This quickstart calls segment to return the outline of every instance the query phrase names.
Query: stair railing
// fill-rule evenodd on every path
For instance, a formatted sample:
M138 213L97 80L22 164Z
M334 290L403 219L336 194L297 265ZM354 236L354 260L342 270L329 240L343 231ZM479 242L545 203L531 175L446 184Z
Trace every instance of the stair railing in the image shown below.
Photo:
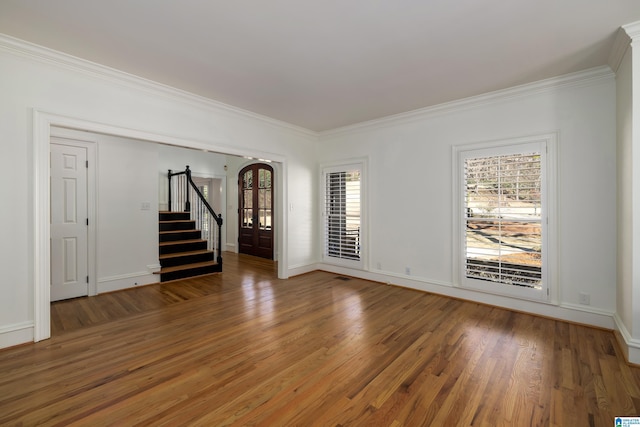
M207 201L202 193L192 179L190 167L187 165L184 171L176 172L168 169L168 210L190 212L192 220L195 220L197 229L201 230L203 239L207 241L208 249L214 251L218 263L222 266L222 226L223 222L222 215L215 212ZM191 200L193 200L194 206L192 206ZM214 223L214 221L217 226L217 231Z

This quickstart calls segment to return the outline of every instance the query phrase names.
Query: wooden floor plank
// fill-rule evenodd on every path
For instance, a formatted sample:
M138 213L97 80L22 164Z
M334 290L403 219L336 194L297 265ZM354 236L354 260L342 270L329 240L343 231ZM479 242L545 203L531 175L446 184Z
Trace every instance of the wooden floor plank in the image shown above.
M224 273L51 304L52 339L0 351L0 425L126 425L395 426L462 425L485 426L611 426L614 416L640 415L640 369L626 364L611 332L410 290L319 271L286 280L276 279L276 262L235 254L224 254Z

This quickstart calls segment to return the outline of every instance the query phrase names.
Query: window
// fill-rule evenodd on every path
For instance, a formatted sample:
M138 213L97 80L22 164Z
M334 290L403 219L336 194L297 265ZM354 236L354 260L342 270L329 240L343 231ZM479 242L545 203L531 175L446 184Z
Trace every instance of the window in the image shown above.
M361 164L354 164L327 168L323 170L324 194L324 209L323 213L324 219L324 260L328 262L352 266L361 268L363 264L362 242L363 238L362 197L363 169Z
M457 208L460 219L458 233L460 258L459 271L459 281L462 286L512 296L537 299L548 299L547 260L548 237L547 228L548 219L547 192L548 185L547 148L550 138L542 138L492 145L456 147L459 190Z

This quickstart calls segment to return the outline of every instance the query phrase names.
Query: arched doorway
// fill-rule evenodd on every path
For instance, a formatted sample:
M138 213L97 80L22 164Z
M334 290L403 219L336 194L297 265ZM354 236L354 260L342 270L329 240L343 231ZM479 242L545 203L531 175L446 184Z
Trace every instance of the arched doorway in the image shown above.
M266 164L259 163L246 166L239 173L238 181L239 185L239 215L238 222L239 226L238 239L240 253L247 254L269 259L273 259L273 227L274 223L273 216L273 168Z

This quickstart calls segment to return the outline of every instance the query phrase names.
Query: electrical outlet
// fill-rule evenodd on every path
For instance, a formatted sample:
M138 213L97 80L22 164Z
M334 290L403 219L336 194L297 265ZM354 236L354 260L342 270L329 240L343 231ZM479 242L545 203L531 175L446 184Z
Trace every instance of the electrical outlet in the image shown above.
M579 296L579 303L585 305L590 305L590 295L585 293L580 293Z
M379 262L377 262L376 266L377 270L381 270L381 263Z
M407 276L411 275L411 268L409 267L405 267L405 273Z

